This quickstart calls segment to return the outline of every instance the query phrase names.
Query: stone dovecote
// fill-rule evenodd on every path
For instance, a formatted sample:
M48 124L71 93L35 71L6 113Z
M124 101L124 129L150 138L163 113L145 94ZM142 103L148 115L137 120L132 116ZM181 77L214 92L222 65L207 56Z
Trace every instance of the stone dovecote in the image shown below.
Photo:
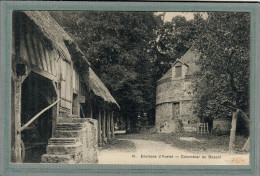
M196 131L196 127L198 119L193 113L193 104L192 102L194 94L193 86L194 74L199 68L195 61L201 56L196 49L191 48L179 59L178 59L173 63L171 68L162 77L157 83L156 98L156 127L158 132L165 133L186 131L189 132Z

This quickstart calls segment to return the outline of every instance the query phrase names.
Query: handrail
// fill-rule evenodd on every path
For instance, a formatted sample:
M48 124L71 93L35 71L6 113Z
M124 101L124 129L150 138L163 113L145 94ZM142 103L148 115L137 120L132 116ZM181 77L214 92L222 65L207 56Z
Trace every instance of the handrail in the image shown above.
M41 111L36 115L22 127L18 129L18 131L19 133L25 129L27 127L35 120L42 114L46 111L52 107L60 101L60 99L57 100L52 104L47 107Z

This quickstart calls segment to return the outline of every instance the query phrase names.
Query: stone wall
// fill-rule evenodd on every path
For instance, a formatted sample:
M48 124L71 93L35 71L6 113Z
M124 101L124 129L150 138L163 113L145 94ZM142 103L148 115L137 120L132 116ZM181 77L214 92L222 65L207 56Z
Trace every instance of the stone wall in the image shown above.
M42 163L68 163L72 164L77 163L97 163L98 160L97 155L98 150L97 141L97 120L93 119L85 118L79 118L71 117L73 118L65 117L58 117L57 129L56 130L53 137L49 140L48 145L46 151L48 152L42 156Z
M184 83L183 79L180 79L180 80L164 82L165 83L160 84L157 86L156 99L156 103L159 104L166 102L178 101L182 99L184 99Z
M171 133L178 132L182 131L182 125L180 121L180 119L172 119L172 103L163 103L165 104L157 105L156 110L156 131L160 133Z
M88 122L90 122L86 124L86 138L85 136L86 142L86 155L85 162L88 163L97 163L98 159L97 157L98 147L98 135L97 137L98 129L98 124L97 120L88 118Z
M157 105L156 108L156 118L155 120L156 128L159 129L161 125L165 122L167 122L171 120L172 116L172 103L163 103L165 104Z
M178 78L179 79L169 80L159 83L157 87L156 104L157 104L156 109L156 127L158 132L170 132L178 131L181 125L184 131L191 132L196 131L196 125L198 121L198 118L194 116L193 111L192 97L193 93L191 80L188 79ZM181 120L181 124L173 119L172 118L172 103L179 102L180 104L180 116L179 120ZM162 128L166 128L163 131Z
M181 117L183 125L184 131L187 132L193 132L197 130L196 126L197 128L198 119L193 113L193 106L192 101L188 100L189 101L181 101Z

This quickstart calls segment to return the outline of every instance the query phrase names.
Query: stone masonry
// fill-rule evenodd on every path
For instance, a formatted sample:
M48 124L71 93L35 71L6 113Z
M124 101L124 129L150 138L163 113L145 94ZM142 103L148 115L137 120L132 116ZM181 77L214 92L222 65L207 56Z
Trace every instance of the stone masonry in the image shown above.
M76 118L73 116L72 118L66 117L58 117L57 121L58 121L56 130L53 137L49 140L48 145L46 151L48 152L42 156L42 163L67 163L71 164L78 163L97 163L98 159L97 158L97 150L98 152L97 145L97 121L93 119L85 118Z
M194 82L197 78L195 73L200 70L196 62L200 58L200 54L195 48L190 48L181 58L176 60L172 65L170 69L157 81L156 96L156 117L155 121L157 132L162 133L190 132L195 132L197 129L197 124L199 121L198 117L193 113L194 103L193 101L195 92L194 87Z

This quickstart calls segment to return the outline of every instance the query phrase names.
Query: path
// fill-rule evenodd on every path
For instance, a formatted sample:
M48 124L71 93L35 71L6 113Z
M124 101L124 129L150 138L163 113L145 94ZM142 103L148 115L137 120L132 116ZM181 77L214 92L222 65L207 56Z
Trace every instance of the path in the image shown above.
M209 158L209 154L203 153L198 154L190 153L172 146L168 144L162 142L146 140L136 140L130 139L136 146L136 151L128 152L117 150L106 149L99 152L99 164L140 164L173 165L227 165L225 164L234 165L238 164L241 165L247 165L249 162L249 154L238 154L232 155L225 153L218 153L210 154L212 156L216 156L216 158ZM207 158L202 158L203 154Z

